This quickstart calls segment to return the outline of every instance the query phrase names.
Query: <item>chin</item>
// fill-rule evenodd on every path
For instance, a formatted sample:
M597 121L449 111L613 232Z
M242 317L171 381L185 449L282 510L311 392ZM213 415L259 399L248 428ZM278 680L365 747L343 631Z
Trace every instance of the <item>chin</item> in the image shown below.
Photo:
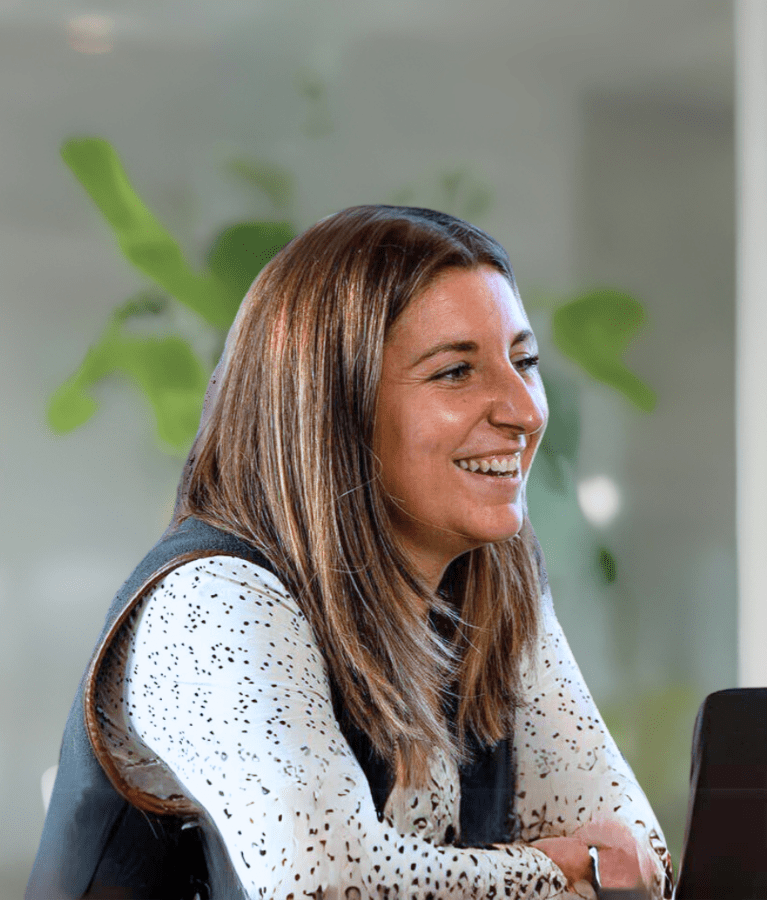
M509 540L517 535L521 531L524 521L524 515L514 521L508 523L508 527L498 527L497 522L493 528L482 532L475 532L473 543L475 547L491 544L502 543Z
M503 517L502 521L494 522L492 527L488 530L500 535L494 540L506 540L518 534L522 528L525 520L525 511L516 509L510 514Z

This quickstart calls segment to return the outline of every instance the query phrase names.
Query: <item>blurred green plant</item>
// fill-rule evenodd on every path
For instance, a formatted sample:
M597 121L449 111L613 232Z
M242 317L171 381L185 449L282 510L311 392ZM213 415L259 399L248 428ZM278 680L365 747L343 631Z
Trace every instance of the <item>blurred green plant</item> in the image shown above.
M554 342L561 351L595 379L613 387L641 409L649 412L654 409L656 398L654 392L622 363L621 358L631 340L645 321L645 312L641 302L626 294L612 289L597 289L576 298L555 310L552 321Z
M396 205L424 206L441 210L471 221L476 221L489 209L492 199L492 192L489 185L471 174L467 167L459 166L441 172L435 177L428 178L417 187L411 184L395 192L392 196L391 202Z
M127 261L165 293L159 299L144 291L115 310L99 340L88 350L78 370L53 393L48 406L48 423L56 433L68 433L91 419L99 405L91 392L97 383L118 370L132 378L151 402L162 447L183 456L187 452L197 428L202 399L211 368L204 364L189 342L180 337L141 337L126 330L126 323L136 315L161 315L171 299L190 309L223 337L231 324L246 290L261 267L296 234L292 225L287 221L238 223L218 233L206 257L207 267L202 273L193 270L174 238L165 230L135 191L113 147L101 138L86 138L69 140L62 146L61 156L101 212ZM276 170L235 160L232 169L258 186L271 185L270 198L277 204L290 195L290 181L276 177Z
M166 231L134 189L114 148L106 140L89 137L69 140L62 145L62 158L102 214L126 260L155 286L140 292L114 311L98 341L89 349L77 370L53 393L48 406L48 422L54 431L64 435L90 420L99 406L92 392L99 382L116 372L132 378L151 405L161 446L167 451L184 456L196 432L204 391L212 366L204 363L188 341L177 335L162 337L138 335L127 326L136 317L161 316L173 301L195 313L216 333L220 345L252 280L268 260L297 233L290 221L245 221L226 228L212 240L203 272L194 271L175 239ZM552 312L552 334L555 347L590 376L616 390L642 410L649 411L655 404L654 392L622 364L622 355L645 319L644 307L635 299L617 290L598 289L557 304ZM550 408L549 423L531 479L545 491L565 494L578 457L580 430L578 390L572 381L552 369L544 379ZM472 219L490 203L489 188L460 167L442 174L430 189L438 192L440 207ZM293 185L290 173L269 163L238 158L229 161L226 170L268 197L276 212L284 213L292 199ZM600 546L597 550L598 570L607 584L616 578L616 562L609 549ZM415 201L414 188L407 188L396 199L404 204Z
M654 409L656 398L653 390L623 364L622 358L631 340L645 322L645 310L639 301L621 291L607 288L597 288L553 307L551 314L551 332L553 344L564 356L595 380L612 388L645 413ZM531 471L529 494L565 495L574 490L573 474L576 470L580 444L580 407L578 386L562 369L551 366L543 379L549 405L549 422L541 443L536 465ZM611 551L601 544L594 548L595 570L604 584L612 584L617 578L617 563Z

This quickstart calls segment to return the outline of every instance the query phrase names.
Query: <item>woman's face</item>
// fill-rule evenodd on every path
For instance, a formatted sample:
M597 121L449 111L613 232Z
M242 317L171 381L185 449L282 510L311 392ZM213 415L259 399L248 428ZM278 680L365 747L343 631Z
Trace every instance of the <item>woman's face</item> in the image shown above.
M387 335L377 410L374 449L380 460L382 484L389 496L392 522L408 556L433 589L437 586L446 566L456 557L483 544L508 539L520 530L525 512L525 483L549 413L537 363L537 345L521 302L502 273L485 265L473 270L449 269L407 307Z

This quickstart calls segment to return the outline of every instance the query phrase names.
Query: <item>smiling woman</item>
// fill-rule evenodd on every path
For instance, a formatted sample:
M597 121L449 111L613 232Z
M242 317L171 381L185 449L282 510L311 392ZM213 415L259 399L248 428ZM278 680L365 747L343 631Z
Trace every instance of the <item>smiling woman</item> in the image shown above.
M505 897L521 898L593 897L598 886L638 887L652 898L670 897L671 873L663 836L648 803L599 716L556 619L537 542L527 517L525 484L548 417L535 343L504 248L470 224L428 209L356 207L323 220L287 245L257 277L241 306L206 397L201 426L186 465L171 526L117 593L72 709L28 897L208 898Z
M524 484L546 424L547 408L535 350L535 340L518 296L503 273L486 265L471 270L449 269L406 308L392 328L384 347L375 446L381 465L381 479L391 505L391 519L404 548L435 591L449 563L467 551L514 537L521 529L525 516Z

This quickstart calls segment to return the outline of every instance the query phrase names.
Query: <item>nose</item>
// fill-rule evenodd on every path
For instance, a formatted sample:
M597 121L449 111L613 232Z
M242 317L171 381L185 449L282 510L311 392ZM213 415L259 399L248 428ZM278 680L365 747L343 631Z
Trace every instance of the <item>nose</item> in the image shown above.
M493 426L511 428L519 434L532 435L543 431L548 420L548 408L542 380L536 375L524 375L510 364L499 377L491 393L488 416L489 420Z

